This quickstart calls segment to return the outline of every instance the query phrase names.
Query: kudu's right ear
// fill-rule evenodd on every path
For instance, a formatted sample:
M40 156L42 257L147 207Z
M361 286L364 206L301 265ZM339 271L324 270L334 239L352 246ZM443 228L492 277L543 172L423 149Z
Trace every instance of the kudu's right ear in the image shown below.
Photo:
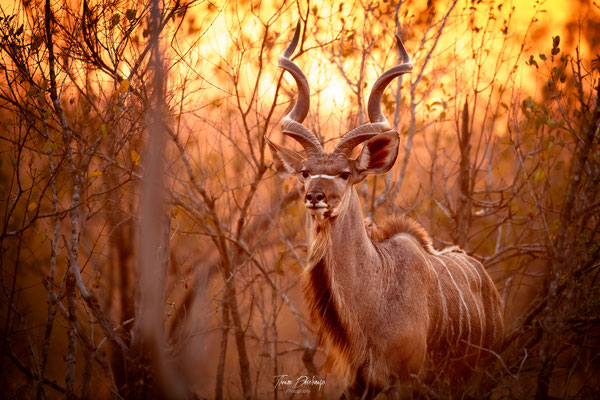
M294 151L274 144L265 137L265 139L270 149L276 169L280 177L284 178L285 177L295 176L301 169L304 158L298 153Z
M383 133L378 135L366 142L360 154L356 160L356 167L360 175L360 181L369 174L380 174L389 171L395 163L398 153L399 142L398 135L394 130L389 132Z

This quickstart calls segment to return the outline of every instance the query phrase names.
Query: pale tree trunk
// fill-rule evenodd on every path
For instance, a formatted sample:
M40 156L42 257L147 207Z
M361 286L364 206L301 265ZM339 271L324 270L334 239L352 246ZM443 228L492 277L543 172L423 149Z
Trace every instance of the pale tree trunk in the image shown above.
M165 169L164 154L166 123L164 114L166 77L158 36L160 12L158 0L153 0L151 18L153 49L151 64L153 72L153 92L148 109L147 122L149 126L147 143L143 159L144 171L140 202L140 245L137 288L136 293L136 316L132 357L132 366L136 372L132 396L139 398L169 398L178 399L191 397L185 384L176 374L167 352L164 327L164 315L165 293L169 255L169 220L165 205Z

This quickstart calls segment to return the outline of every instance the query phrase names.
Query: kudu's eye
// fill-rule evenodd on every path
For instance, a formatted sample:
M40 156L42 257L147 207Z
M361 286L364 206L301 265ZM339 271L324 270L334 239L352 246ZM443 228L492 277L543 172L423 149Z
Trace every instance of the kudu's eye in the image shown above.
M306 171L301 171L301 176L305 179L306 179L311 175Z
M349 172L345 171L347 172L342 172L340 175L340 176L343 180L347 180L350 176L351 175L350 172Z

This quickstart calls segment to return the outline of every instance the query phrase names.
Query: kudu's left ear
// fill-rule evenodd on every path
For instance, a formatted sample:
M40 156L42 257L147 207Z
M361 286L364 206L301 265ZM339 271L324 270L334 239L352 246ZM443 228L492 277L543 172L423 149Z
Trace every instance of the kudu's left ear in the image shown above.
M276 169L280 177L285 178L283 177L295 176L300 169L304 158L298 153L294 151L274 144L265 137L265 139L270 149Z
M360 181L369 174L380 174L389 171L395 163L398 153L399 140L398 135L395 131L380 134L365 143L360 154L356 160L356 167L360 175Z

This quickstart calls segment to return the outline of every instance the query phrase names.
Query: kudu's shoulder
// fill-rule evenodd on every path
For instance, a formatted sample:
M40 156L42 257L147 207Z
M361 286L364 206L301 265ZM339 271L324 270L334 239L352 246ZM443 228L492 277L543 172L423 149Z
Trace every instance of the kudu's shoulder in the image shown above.
M380 227L370 220L365 220L365 226L368 234L372 241L379 243L391 240L401 240L407 236L418 243L426 253L433 255L449 253L464 253L464 251L457 246L453 246L440 250L436 250L433 246L433 241L423 226L413 219L406 216L401 216L387 219Z

